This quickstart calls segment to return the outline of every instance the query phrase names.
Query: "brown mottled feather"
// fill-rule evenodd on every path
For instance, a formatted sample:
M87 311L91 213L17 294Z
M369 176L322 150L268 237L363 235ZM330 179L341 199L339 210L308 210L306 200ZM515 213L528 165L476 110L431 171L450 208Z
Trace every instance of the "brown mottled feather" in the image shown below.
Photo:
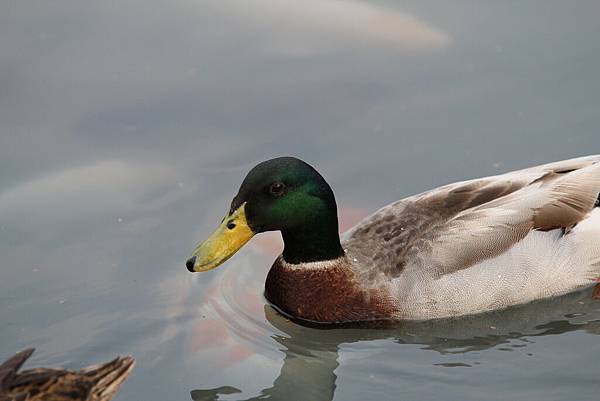
M92 366L76 371L70 371L62 369L42 368L29 369L18 373L18 369L33 352L32 348L19 353L0 366L0 401L16 401L20 400L35 401L49 400L56 401L109 401L113 395L132 370L135 362L132 357L119 357L107 363Z
M21 351L17 353L12 357L5 361L0 367L0 392L7 391L11 383L14 379L17 372L29 357L33 354L34 350L33 348L29 348Z

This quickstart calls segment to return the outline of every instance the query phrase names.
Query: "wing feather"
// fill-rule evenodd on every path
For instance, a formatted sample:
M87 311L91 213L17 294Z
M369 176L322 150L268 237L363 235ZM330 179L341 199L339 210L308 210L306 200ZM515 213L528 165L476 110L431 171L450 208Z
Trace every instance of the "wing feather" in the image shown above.
M492 258L506 251L523 238L532 230L542 230L546 231L561 228L568 229L583 220L591 211L594 206L600 190L600 164L596 163L582 168L559 174L551 172L544 175L530 184L506 196L463 211L437 228L435 237L431 238L428 249L419 256L419 260L431 260L430 267L438 276L467 268L486 259Z
M466 268L478 262L501 254L525 237L532 230L568 229L586 217L594 206L600 190L600 155L596 155L557 162L490 177L454 183L398 201L383 208L366 218L344 236L344 243L360 272L372 276L378 274L396 277L407 269L418 269L439 276Z

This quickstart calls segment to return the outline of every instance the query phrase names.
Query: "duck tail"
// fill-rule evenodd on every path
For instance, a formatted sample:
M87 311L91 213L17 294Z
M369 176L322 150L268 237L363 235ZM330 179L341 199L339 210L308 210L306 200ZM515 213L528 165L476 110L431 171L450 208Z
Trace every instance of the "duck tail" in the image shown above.
M78 373L83 374L92 380L94 383L91 393L95 396L92 399L100 401L108 401L118 389L125 380L135 365L135 360L129 356L118 357L109 362L90 366L83 369Z
M8 390L10 384L16 375L18 371L28 358L32 355L35 350L34 348L28 348L17 353L13 356L0 365L0 392L3 391Z

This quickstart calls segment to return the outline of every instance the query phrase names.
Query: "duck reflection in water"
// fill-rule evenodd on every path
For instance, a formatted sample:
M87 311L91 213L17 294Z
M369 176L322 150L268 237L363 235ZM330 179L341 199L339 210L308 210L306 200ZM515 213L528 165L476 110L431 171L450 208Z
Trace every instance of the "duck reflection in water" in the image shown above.
M339 355L340 345L378 340L392 340L399 344L421 344L423 349L436 351L441 354L461 354L489 349L503 344L507 347L515 347L510 341L520 339L524 341L519 347L527 346L526 338L561 334L580 330L592 334L600 334L600 305L592 296L592 290L586 290L559 297L499 311L469 317L431 321L395 323L391 325L379 326L374 330L370 326L344 327L325 326L320 329L302 326L285 318L269 306L265 304L265 318L277 329L286 334L273 336L285 354L281 371L271 387L263 389L259 395L246 398L242 397L242 391L235 387L226 385L216 388L191 390L191 398L195 401L210 401L219 399L220 395L239 400L259 400L266 399L295 401L300 400L329 401L333 399L336 387L336 369L340 368ZM445 366L471 366L464 363L444 364L435 364Z

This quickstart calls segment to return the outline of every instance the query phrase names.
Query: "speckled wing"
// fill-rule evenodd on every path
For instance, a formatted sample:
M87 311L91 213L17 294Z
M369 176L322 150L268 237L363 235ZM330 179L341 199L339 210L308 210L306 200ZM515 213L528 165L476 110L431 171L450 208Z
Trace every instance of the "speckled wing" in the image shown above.
M119 357L109 362L88 367L78 371L70 371L62 369L42 368L30 369L18 372L23 363L30 357L34 350L28 349L18 353L0 366L0 401L41 401L45 400L60 401L108 401L126 378L134 366L134 360L130 357Z
M363 274L372 280L379 275L388 280L399 276L409 270L419 270L427 275L439 276L466 268L482 260L493 257L507 250L533 230L547 230L571 227L585 217L594 206L600 190L600 156L588 156L544 165L495 176L451 184L398 201L381 209L365 219L344 236L343 246L354 261L359 274Z

